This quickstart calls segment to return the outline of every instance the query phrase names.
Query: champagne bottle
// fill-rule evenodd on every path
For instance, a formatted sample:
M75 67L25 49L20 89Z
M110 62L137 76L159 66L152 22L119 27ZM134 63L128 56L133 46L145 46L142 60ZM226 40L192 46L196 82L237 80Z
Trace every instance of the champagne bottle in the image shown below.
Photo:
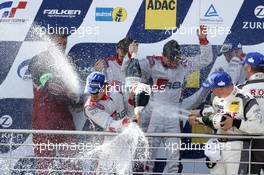
M226 118L221 114L210 114L212 115L204 116L202 118L202 123L203 123L207 126L213 129L220 129L222 127L220 123L224 121Z
M138 59L134 58L137 56L134 54L133 54L131 59L129 60L128 61L125 71L125 84L126 88L130 88L134 85L141 82L142 73L141 70L140 65Z

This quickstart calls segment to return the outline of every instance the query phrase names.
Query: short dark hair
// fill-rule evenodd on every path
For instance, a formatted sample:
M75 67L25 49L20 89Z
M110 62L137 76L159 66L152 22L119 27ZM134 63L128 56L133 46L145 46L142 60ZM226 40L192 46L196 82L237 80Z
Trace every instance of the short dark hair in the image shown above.
M162 55L168 58L173 60L174 59L177 57L180 57L180 46L177 41L173 40L168 41L166 44L165 44L163 48L163 52Z
M116 47L122 49L127 52L128 52L129 45L133 42L133 39L130 37L125 37L125 38L121 40L118 42Z

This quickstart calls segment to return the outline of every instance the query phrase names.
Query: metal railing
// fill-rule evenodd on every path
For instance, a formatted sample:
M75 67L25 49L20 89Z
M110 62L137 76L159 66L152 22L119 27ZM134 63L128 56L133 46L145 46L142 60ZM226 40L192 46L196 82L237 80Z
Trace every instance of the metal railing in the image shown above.
M2 175L21 174L34 175L36 171L40 171L44 174L50 172L60 174L87 174L91 173L96 174L99 170L89 170L89 172L83 168L89 161L89 164L98 163L98 158L92 156L88 158L82 155L88 150L90 151L94 149L99 145L102 144L94 141L92 138L98 137L100 141L100 137L110 137L117 136L119 133L92 131L76 131L54 130L24 130L2 129L0 131L0 153L0 170ZM74 137L76 146L92 141L94 142L88 146L80 154L80 150L75 149L71 155L62 155L56 153L56 155L50 155L47 147L41 151L47 151L41 157L34 154L34 149L39 148L42 146L46 146L47 143L41 144L42 135L45 139L46 136L60 136L55 139L59 139L62 137ZM264 136L254 135L225 135L203 134L181 133L176 134L172 133L147 133L144 135L148 138L160 137L165 138L213 138L239 140L247 140L251 143L253 139L264 139ZM161 173L146 172L148 171L142 172L143 167L148 164L145 162L154 162L158 160L153 160L149 157L142 159L132 159L131 161L137 163L141 168L141 172L133 172L133 174L159 174ZM216 163L231 163L236 164L240 163L251 164L264 164L264 162L260 163L256 162L251 162L251 152L254 151L264 151L264 150L257 150L251 149L251 145L248 149L238 149L240 150L232 149L228 151L247 151L249 155L249 161L243 162L223 162L219 161ZM27 142L23 141L16 143L15 139L18 134L22 137L40 136L40 142L34 144L32 141ZM183 160L159 160L159 162L171 162L187 164L188 163L206 163L205 159L201 160L189 159ZM41 169L36 165L40 162L49 162L51 161L55 164L61 164L57 167L46 167ZM163 147L147 147L150 151L154 149L169 149L166 145ZM67 163L64 162L69 162L75 166L73 167L64 169L63 165ZM27 156L19 154L24 152L27 148L31 152ZM124 160L120 159L110 161L128 161L124 156ZM185 173L186 174L203 174L198 172ZM109 174L109 172L101 172L101 174ZM147 149L139 146L137 149ZM112 150L120 148L118 147L115 148L111 147ZM18 151L23 145L23 150ZM196 149L192 148L193 151L200 150ZM101 162L107 160L100 159ZM165 173L168 174L176 174L174 173ZM249 173L251 168L249 165ZM22 159L22 162L18 162Z

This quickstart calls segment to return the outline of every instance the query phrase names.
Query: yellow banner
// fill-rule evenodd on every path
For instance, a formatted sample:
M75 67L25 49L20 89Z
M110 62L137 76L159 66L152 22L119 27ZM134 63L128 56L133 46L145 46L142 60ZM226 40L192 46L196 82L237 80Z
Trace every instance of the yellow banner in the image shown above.
M188 88L199 88L200 86L200 72L198 71L196 71L194 72L187 77L186 86Z
M212 134L213 132L213 130L212 129L207 127L203 125L199 125L201 124L197 125L193 125L192 128L192 133L207 134ZM208 140L208 138L192 138L192 143L197 143L201 144L207 142Z
M146 0L145 19L145 29L148 30L168 30L175 29L176 27L177 0Z

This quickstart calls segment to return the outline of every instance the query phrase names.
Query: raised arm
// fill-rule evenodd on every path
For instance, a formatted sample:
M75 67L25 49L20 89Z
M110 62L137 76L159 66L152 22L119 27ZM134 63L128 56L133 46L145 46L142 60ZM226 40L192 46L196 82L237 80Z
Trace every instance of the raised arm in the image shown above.
M188 73L192 73L194 71L199 70L204 67L210 64L213 60L213 54L212 47L207 39L207 27L205 26L200 26L200 30L197 30L197 35L199 39L200 47L200 55L197 55L193 57L187 57L186 60L186 64L188 69Z

